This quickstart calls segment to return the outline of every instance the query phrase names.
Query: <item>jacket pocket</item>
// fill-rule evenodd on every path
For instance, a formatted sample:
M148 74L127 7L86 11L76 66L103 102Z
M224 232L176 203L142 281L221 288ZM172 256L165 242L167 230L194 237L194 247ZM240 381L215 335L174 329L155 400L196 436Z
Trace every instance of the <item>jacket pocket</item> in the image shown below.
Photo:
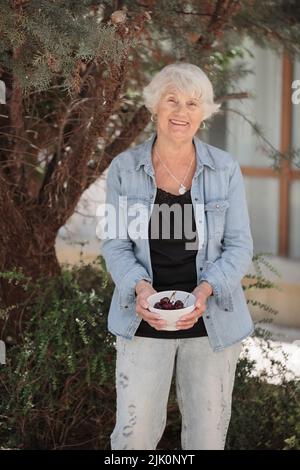
M210 201L205 204L204 208L206 217L208 236L209 239L221 237L223 235L225 222L226 211L230 205L228 200L213 200L215 201Z

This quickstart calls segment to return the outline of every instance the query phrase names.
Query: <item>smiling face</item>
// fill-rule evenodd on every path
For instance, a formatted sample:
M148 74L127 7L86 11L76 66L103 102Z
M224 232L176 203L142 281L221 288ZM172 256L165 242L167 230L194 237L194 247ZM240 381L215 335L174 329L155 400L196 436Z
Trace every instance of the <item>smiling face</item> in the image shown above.
M175 87L169 86L162 95L155 111L157 115L157 130L170 137L173 139L192 139L196 133L203 119L203 113L201 103L199 99L190 96Z

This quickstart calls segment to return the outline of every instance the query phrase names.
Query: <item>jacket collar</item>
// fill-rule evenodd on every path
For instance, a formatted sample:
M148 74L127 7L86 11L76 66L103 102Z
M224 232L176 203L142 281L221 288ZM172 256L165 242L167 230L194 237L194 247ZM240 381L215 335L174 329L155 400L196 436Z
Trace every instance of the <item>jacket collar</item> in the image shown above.
M208 166L215 171L216 168L212 158L206 146L198 137L194 136L193 140L196 150L196 155L197 163L196 167L195 176L201 171L204 165ZM145 171L154 177L154 172L151 155L153 145L155 141L157 136L155 131L151 136L146 142L141 145L140 150L143 150L140 153L139 160L136 166L137 171L143 164L145 167Z

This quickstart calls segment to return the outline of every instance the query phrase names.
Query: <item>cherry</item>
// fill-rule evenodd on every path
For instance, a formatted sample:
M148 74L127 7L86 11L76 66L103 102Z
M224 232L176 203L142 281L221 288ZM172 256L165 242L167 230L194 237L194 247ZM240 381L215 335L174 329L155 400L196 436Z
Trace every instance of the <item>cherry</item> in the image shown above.
M161 309L162 307L161 303L160 302L156 302L154 305L154 308Z
M178 300L174 302L170 301L170 298L168 297L163 297L160 301L155 303L154 306L154 308L165 310L173 310L180 309L184 308L184 305L182 301L180 300Z
M163 304L168 304L170 301L169 297L163 297L165 298L160 299L160 303Z
M177 300L174 305L175 310L176 309L179 309L184 308L184 305L182 301L181 300Z
M166 310L170 310L174 309L173 304L170 302L168 303L163 304L163 308Z

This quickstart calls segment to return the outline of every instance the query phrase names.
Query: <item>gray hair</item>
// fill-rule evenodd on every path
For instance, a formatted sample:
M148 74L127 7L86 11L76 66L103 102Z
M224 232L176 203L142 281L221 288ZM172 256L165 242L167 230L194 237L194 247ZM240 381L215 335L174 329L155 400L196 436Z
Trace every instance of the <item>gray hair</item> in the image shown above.
M186 93L192 97L200 99L203 109L204 115L203 119L206 119L218 112L221 105L214 102L214 95L212 83L202 69L194 64L178 62L165 66L155 75L147 86L143 90L143 96L145 105L149 111L153 114L163 93L164 93L167 87L174 86L178 89Z

